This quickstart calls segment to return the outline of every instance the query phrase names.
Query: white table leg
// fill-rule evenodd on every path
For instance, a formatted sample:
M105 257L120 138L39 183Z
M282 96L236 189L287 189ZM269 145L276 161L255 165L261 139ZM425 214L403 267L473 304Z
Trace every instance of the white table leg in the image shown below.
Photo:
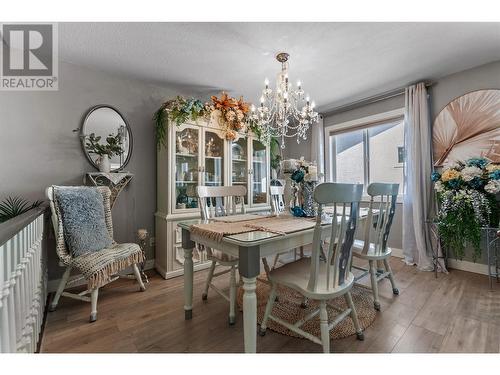
M192 312L193 290L193 261L192 257L193 249L184 249L184 294L185 302L184 306L185 314L185 319L188 320L192 318Z
M184 250L184 296L185 302L184 306L185 314L185 320L192 319L192 312L193 290L193 272L194 274L192 254L195 244L190 238L190 234L188 230L182 228L182 246Z
M244 341L245 351L247 353L256 353L256 338L257 316L257 299L255 291L256 289L256 277L248 278L242 276L244 293L243 298Z

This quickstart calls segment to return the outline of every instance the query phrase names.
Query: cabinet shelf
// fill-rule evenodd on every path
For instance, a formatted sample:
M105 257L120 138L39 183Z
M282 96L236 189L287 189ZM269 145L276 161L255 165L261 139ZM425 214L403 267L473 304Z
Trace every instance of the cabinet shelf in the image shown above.
M210 159L221 160L224 158L221 156L205 156L206 159Z
M176 184L196 184L199 182L197 181L176 181Z
M196 158L199 156L196 154L189 154L179 153L174 154L179 157L185 157Z
M233 162L245 162L246 164L247 160L248 159L232 159Z

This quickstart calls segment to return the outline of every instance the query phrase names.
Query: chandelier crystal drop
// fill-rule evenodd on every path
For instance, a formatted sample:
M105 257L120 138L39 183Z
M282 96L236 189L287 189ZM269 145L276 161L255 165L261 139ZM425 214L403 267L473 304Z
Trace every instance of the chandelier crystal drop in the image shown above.
M268 143L271 137L275 137L281 140L281 148L285 148L285 138L297 137L297 144L301 139L306 140L308 127L318 121L318 113L314 111L315 105L305 93L300 82L298 82L295 89L289 79L288 70L288 63L289 53L281 52L275 58L281 63L282 67L281 72L277 74L276 87L274 91L270 88L268 79L265 80L265 86L260 99L260 106L257 108L252 105L250 118L255 122L261 133L261 139Z

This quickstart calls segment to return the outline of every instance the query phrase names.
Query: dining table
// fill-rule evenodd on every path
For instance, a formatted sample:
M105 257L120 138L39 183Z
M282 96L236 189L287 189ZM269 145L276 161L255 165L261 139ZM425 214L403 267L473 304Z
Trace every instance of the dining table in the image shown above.
M260 230L224 236L221 241L216 240L192 231L193 225L212 222L211 220L193 219L180 222L178 224L182 231L182 247L184 251L184 304L185 320L193 319L193 250L197 244L212 248L239 259L238 270L243 283L243 315L244 347L245 353L256 353L257 329L257 298L256 294L257 278L261 271L261 259L311 244L313 241L314 227L287 233L273 233ZM332 215L328 215L322 219L321 232L321 240L330 239L332 227ZM358 227L367 216L368 210L360 207L358 218Z

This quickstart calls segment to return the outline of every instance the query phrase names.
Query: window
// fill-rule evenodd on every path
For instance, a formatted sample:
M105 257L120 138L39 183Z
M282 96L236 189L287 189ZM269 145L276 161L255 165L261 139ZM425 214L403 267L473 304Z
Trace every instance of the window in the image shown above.
M393 118L383 121L377 120L376 124L364 122L362 127L354 125L355 130L347 130L353 126L346 127L338 126L326 128L328 149L329 180L337 182L354 183L364 184L365 190L368 185L373 182L400 183L399 194L403 194L404 138L404 126L403 117Z

